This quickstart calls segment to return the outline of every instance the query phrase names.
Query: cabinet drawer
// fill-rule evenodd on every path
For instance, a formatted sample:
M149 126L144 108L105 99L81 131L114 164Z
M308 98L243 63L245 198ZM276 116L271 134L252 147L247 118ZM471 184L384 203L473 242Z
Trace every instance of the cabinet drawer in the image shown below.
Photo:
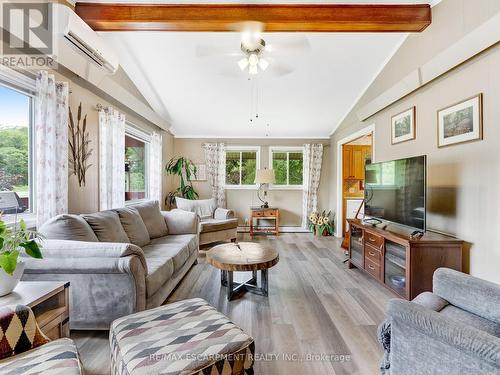
M264 211L253 211L252 214L253 217L260 217L264 216Z
M383 246L384 242L384 238L375 234L365 231L365 243L369 244L381 250Z
M367 244L365 244L364 253L365 257L374 263L380 266L381 262L382 255L381 251L374 247Z
M367 257L365 257L365 263L364 268L367 272L373 276L378 279L380 279L380 265L375 263Z
M264 211L264 216L269 217L275 217L276 215L276 211L274 210L268 210Z

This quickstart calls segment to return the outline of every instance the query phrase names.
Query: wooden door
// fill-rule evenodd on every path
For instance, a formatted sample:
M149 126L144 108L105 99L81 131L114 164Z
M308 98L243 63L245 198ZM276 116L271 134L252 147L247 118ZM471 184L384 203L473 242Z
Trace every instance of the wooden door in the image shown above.
M343 178L345 179L349 179L353 177L353 157L352 146L343 145Z

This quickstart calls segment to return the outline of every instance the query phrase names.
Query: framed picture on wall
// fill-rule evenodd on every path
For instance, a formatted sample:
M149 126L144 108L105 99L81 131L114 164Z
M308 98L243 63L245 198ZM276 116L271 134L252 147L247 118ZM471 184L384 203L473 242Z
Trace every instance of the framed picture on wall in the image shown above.
M196 168L196 174L192 179L192 181L205 181L207 180L206 171L206 164L195 164Z
M438 128L438 147L443 147L455 144L479 140L483 139L482 108L482 93L450 106L442 109L437 112Z
M391 138L392 144L395 144L415 139L416 137L416 107L414 106L398 114L391 117Z

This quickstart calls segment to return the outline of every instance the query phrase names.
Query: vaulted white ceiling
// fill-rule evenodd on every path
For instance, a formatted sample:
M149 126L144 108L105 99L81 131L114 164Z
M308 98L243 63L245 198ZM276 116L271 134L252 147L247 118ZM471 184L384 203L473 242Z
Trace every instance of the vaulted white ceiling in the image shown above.
M276 76L267 71L257 76L259 118L250 122L252 97L250 76L239 70L236 63L241 57L223 55L200 58L196 53L198 46L212 46L218 50L239 52L241 35L237 33L208 33L142 32L112 32L100 33L117 51L122 66L152 107L172 124L171 130L177 137L240 138L327 138L335 129L400 45L406 34L390 33L263 33L266 43L277 46L293 42L305 37L311 47L309 51L295 51L275 56L273 64L288 64L294 70L286 75ZM384 0L369 3L422 3L417 1L390 1ZM367 1L352 1L360 4ZM327 1L331 3L348 1ZM198 3L214 2L207 0Z

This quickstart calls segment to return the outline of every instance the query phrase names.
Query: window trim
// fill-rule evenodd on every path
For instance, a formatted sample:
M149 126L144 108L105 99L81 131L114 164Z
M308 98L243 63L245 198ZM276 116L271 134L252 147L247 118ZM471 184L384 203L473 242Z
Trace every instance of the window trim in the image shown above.
M133 205L142 202L149 201L150 191L150 179L149 172L150 154L151 134L141 129L133 123L126 121L125 128L125 136L128 136L144 143L145 145L145 177L145 198L139 199L125 200L125 206Z
M235 145L225 146L224 165L226 162L226 151L240 152L240 183L241 181L241 152L248 151L256 151L256 172L260 167L260 162L261 146L251 146L247 145L241 146ZM227 190L257 190L257 184L248 184L230 185L226 184L226 177L224 180L224 188ZM224 169L225 171L225 164Z
M287 152L287 182L289 182L289 152L299 152L303 154L303 146L269 146L269 156L268 163L269 169L273 169L273 152ZM303 184L299 185L289 185L291 184L282 185L270 184L270 190L303 190ZM304 176L304 167L302 172Z
M36 157L36 140L35 123L35 96L36 84L35 79L24 75L8 68L2 68L0 71L0 85L6 88L28 97L29 101L29 113L28 136L29 145L28 146L28 197L30 206L28 211L21 213L9 215L4 215L3 220L8 226L13 225L23 218L29 228L34 228L36 221L37 204L36 199L36 165L35 161Z

